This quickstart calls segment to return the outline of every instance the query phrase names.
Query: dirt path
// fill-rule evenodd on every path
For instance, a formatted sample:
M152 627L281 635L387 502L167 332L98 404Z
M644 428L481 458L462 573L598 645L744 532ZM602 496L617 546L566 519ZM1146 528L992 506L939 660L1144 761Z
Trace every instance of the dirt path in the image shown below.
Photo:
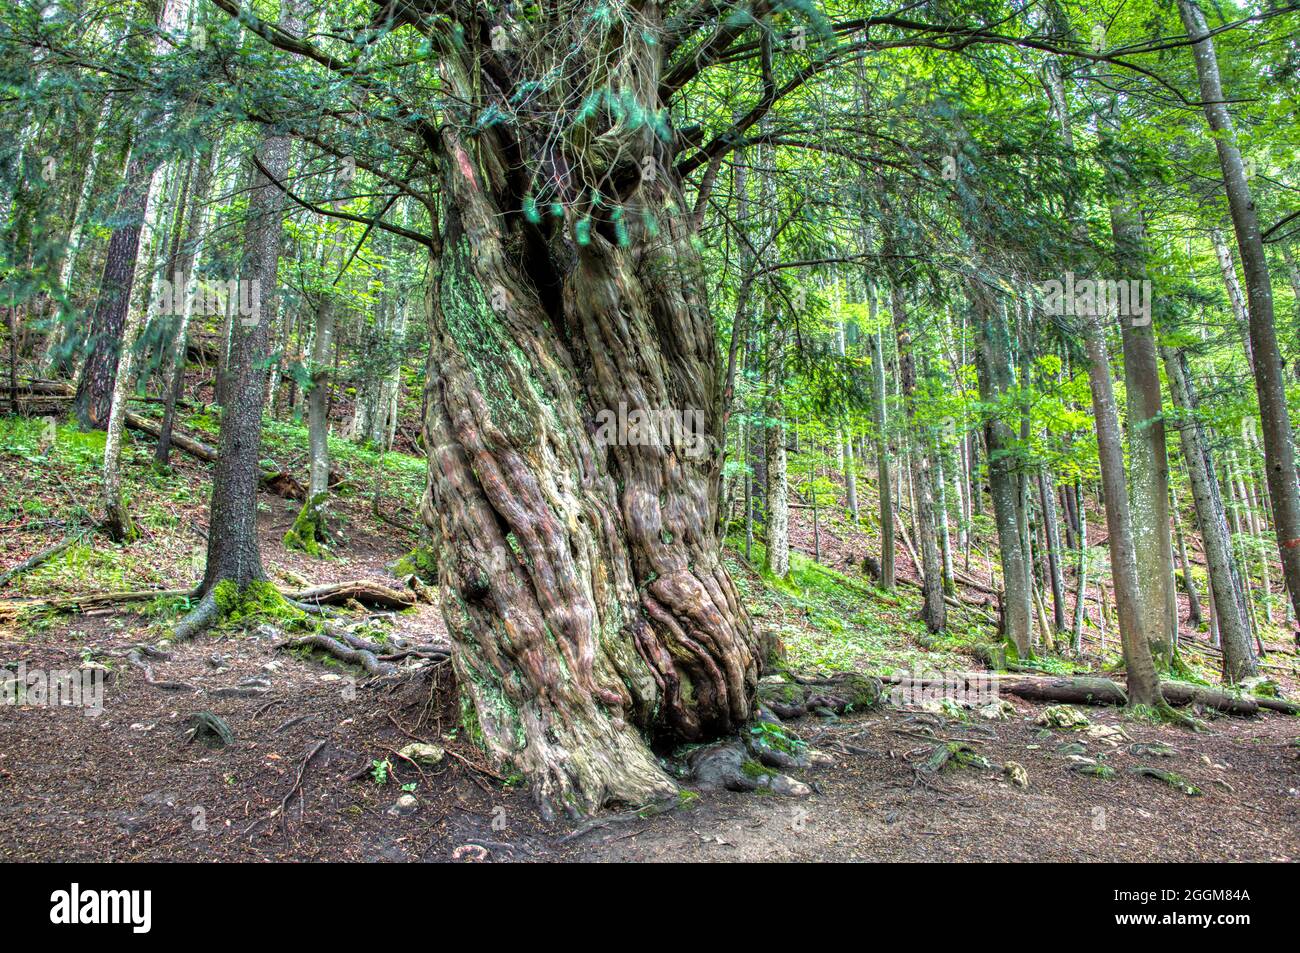
M1112 711L1096 715L1095 722L1120 726L1143 742L1162 740L1176 749L1172 757L1153 759L1089 740L1091 754L1102 748L1118 771L1114 780L1098 780L1071 772L1057 745L1079 742L1073 733L1055 732L1049 741L1031 721L1040 708L1020 703L1017 717L976 733L950 726L942 735L985 739L977 749L994 762L1017 761L1029 771L1029 788L1021 790L996 771L967 768L941 774L942 794L914 783L915 774L905 755L930 743L900 733L914 731L913 714L892 710L805 732L823 746L846 740L865 753L835 755L837 764L807 776L817 793L801 802L743 794L711 795L697 809L646 822L626 822L584 837L583 859L619 860L948 861L1286 861L1300 858L1300 749L1287 746L1297 733L1294 719L1219 720L1204 733L1133 725ZM1154 763L1193 782L1203 793L1192 798L1159 782L1129 774L1128 767Z
M807 721L796 729L836 762L804 777L815 790L806 800L728 793L705 794L679 810L653 817L607 815L592 826L544 822L515 779L495 778L461 736L454 706L439 692L446 675L424 673L383 687L357 679L350 669L275 649L283 635L269 628L215 634L172 648L171 660L154 663L154 678L187 686L167 691L151 684L121 657L130 646L162 634L157 620L126 613L59 619L37 634L0 636L0 661L45 670L77 668L86 657L106 659L112 667L98 718L74 707L0 706L0 860L347 860L387 861L510 860L1300 860L1300 720L1278 716L1215 720L1201 733L1124 721L1118 711L1090 709L1094 722L1123 729L1131 738L1116 746L1070 732L1047 732L1033 723L1042 708L1015 699L1016 713L1005 721L960 723L890 708L837 722ZM383 579L410 542L353 514L343 558L321 562L285 552L280 542L295 507L269 497L260 516L266 565L320 582L365 576ZM942 739L964 740L993 763L1018 762L1028 771L1029 788L1017 788L997 769L957 768L918 784L914 763ZM186 740L187 719L207 711L228 723L235 741L216 751ZM439 611L424 605L390 623L403 635L425 642L447 639ZM1117 769L1110 781L1086 777L1068 767L1072 743ZM417 768L396 754L415 737L446 747L440 763ZM1197 797L1129 772L1140 763L1174 771L1200 789ZM1169 757L1135 756L1128 745L1160 741L1174 749ZM418 803L411 813L393 813L404 792ZM372 768L386 761L382 785Z
M936 742L924 735L932 718L892 709L835 723L804 723L800 733L835 756L835 764L805 776L816 792L802 801L729 793L705 795L687 809L648 819L614 817L567 841L573 825L543 823L524 793L468 766L474 754L430 701L430 684L422 678L400 688L368 689L328 666L273 651L274 636L239 635L181 646L156 675L193 685L195 690L165 691L148 685L137 670L120 671L106 689L103 714L92 719L76 708L0 708L0 856L7 860L452 860L457 851L496 860L1291 860L1300 858L1300 750L1293 746L1298 721L1280 716L1217 720L1201 733L1124 721L1117 711L1091 710L1095 722L1121 727L1137 742L1163 741L1175 749L1172 757L1150 758L1069 732L1046 732L1032 723L1040 708L1020 701L1012 719L966 727L946 722L937 736L967 739L992 762L1018 761L1029 772L1029 788L1018 789L995 770L957 768L940 775L934 788L916 783L913 762ZM131 619L123 627L81 624L21 653L29 668L75 665L82 648L123 648L133 642ZM210 711L229 722L236 742L216 752L184 740L183 722L196 711ZM1118 769L1113 781L1074 774L1059 746L1079 742ZM444 745L454 753L421 771L395 756L413 735ZM1126 770L1148 762L1179 773L1203 792L1195 798ZM389 814L405 784L414 784L419 807L410 817ZM249 697L223 697L219 689L251 685L250 678L270 687ZM388 784L362 772L374 759L391 762Z

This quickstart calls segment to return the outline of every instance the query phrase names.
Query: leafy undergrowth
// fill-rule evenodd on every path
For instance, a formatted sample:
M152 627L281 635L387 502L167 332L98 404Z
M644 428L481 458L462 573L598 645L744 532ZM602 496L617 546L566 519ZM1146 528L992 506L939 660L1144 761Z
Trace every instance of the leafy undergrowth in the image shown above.
M382 452L368 444L360 444L347 438L331 435L328 442L332 468L342 474L343 480L332 488L342 498L371 495L376 492L403 500L417 500L423 491L426 477L426 462L424 458L394 451ZM262 448L264 462L270 468L301 474L307 469L309 428L302 422L267 419L263 423ZM214 442L219 435L219 414L211 410L189 415L184 422L185 427L207 442Z
M41 598L70 594L150 589L179 589L193 586L203 572L211 478L211 466L175 450L169 471L153 466L154 440L128 430L123 446L124 489L127 502L142 535L130 544L115 545L99 534L89 533L43 565L14 579L4 589L4 597ZM101 515L100 491L105 434L82 431L69 422L0 415L0 566L10 566L90 525ZM425 459L396 452L383 453L336 437L330 441L333 467L342 480L332 489L332 518L340 554L347 554L353 534L363 532L392 539L394 528L375 519L370 510L375 492L382 494L384 510L415 528L414 508L424 487ZM298 424L266 421L262 456L269 463L306 481L307 429ZM258 499L258 511L264 519L283 520L302 505L263 492ZM216 417L197 413L183 421L183 430L206 442L215 442ZM171 618L190 608L184 598L142 604L146 617ZM31 631L47 623L40 613L25 615L23 629ZM275 572L275 553L264 551L268 571ZM315 565L298 574L316 577Z
M965 670L975 664L967 653L974 644L992 638L986 626L976 621L963 621L959 612L953 612L950 632L940 640L931 640L919 619L920 593L901 586L891 593L878 589L868 581L820 564L798 553L792 553L789 579L778 579L760 569L765 557L760 544L752 547L752 563L747 563L732 539L724 557L755 623L775 631L785 648L788 664L793 670L826 672L851 671L879 674L918 668Z

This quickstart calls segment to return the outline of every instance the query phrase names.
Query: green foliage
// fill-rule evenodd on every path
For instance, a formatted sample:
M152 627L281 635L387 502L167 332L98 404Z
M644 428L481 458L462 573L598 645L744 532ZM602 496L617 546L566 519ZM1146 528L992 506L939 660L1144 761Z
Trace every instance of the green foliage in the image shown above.
M324 544L328 542L328 534L326 528L325 512L328 501L328 493L320 493L305 501L298 515L282 540L286 548L303 552L311 557L320 558L325 554Z
M426 584L436 583L438 570L436 555L427 546L419 546L397 561L391 568L392 573L400 578L413 575Z
M221 580L213 589L213 595L217 604L223 624L235 627L245 627L266 621L275 621L299 623L304 620L305 614L288 603L273 584L266 582L253 582L241 589L231 580Z

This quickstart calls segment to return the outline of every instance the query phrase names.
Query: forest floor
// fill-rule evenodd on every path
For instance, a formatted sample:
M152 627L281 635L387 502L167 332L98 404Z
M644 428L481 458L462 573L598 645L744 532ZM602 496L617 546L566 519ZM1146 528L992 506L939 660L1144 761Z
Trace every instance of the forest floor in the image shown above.
M1203 716L1202 731L1146 723L1115 709L1087 708L1090 729L1060 730L1039 726L1044 706L1006 697L1015 712L990 721L977 713L896 707L791 725L803 740L832 756L833 764L800 774L814 792L798 800L762 794L705 793L664 814L605 814L589 824L542 820L518 778L495 776L461 735L443 668L378 685L337 661L277 649L291 623L276 619L222 629L171 649L171 660L154 662L154 678L188 686L165 691L121 658L130 647L163 636L186 605L176 598L70 615L41 610L38 601L51 595L190 586L206 530L207 473L203 465L179 459L171 474L155 474L143 442L127 451L134 507L146 535L124 548L90 537L4 588L0 608L0 665L51 671L98 659L110 669L99 716L78 707L0 706L0 860L333 860L414 861L673 860L1300 860L1300 719L1270 713L1253 719ZM917 595L904 585L895 596L875 590L855 569L868 538L836 520L818 529L825 567L797 554L790 582L764 579L732 548L727 558L757 623L777 628L795 669L828 671L967 670L977 667L969 647L987 628L980 607L955 609L947 637L929 640L915 618ZM323 561L285 551L281 541L298 505L264 493L259 503L263 558L272 576L292 585L365 577L400 586L392 566L418 542L411 500L417 499L423 461L390 453L385 459L340 445L337 454L350 485L338 493L339 546ZM90 507L102 438L62 431L45 447L37 424L0 417L0 568L10 566L69 532L70 505ZM437 607L422 605L402 613L369 613L374 630L445 643L446 633ZM932 777L915 770L936 744L963 740L992 766L951 767ZM234 742L217 750L186 740L185 721L207 711L229 723ZM283 425L271 434L268 455L286 469L296 464L302 429ZM448 752L436 765L416 766L397 753L416 738ZM806 511L797 510L791 530L796 550L812 552ZM1294 692L1296 657L1278 654L1273 678ZM1101 654L1080 660L1050 659L1055 672L1100 670ZM1132 772L1140 765L1177 773L1181 787ZM1107 779L1075 771L1082 757L1115 769ZM1011 761L1024 768L1028 787L1016 786L1001 768ZM417 802L408 813L397 806L406 792Z

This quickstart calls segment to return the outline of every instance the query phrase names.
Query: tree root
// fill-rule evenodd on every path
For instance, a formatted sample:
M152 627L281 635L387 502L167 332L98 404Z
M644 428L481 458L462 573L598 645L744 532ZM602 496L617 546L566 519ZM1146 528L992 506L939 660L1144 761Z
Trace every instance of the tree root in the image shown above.
M341 615L330 607L315 603L302 602L286 596L285 601L288 605L297 610L309 615L317 616L324 619L337 618Z
M220 615L220 609L212 591L203 596L195 608L177 623L172 632L172 638L176 641L186 641L196 636L212 626L217 622Z
M326 605L354 600L388 609L406 609L416 604L415 594L403 592L370 580L354 580L313 587L282 594L287 603L300 611L329 618L336 615ZM43 599L13 599L0 602L0 619L26 608L41 607L58 611L83 611L136 602L145 602L163 598L176 598L195 595L193 589L169 589L165 590L139 590L104 593L92 593ZM197 634L206 625L190 634ZM48 553L45 559L56 554Z
M1162 782L1189 796L1195 797L1202 794L1201 789L1176 773L1148 766L1137 766L1129 770L1132 774L1143 777L1148 777Z
M168 691L186 690L197 691L196 687L188 683L183 682L158 680L154 678L152 667L144 660L143 655L148 654L156 658L160 657L165 659L170 657L166 654L141 645L129 650L125 657L132 666L141 670L147 684L158 689Z
M310 762L327 744L327 740L319 740L308 752L300 764L294 784L284 796L280 803L279 812L282 828L285 823L285 815L289 802L293 795L301 790L306 770ZM305 795L301 800L305 802Z
M1157 715L1165 722L1194 730L1200 730L1203 726L1200 721L1187 713L1178 711L1172 707L1167 699L1156 707ZM1245 711L1244 714L1253 714L1256 712ZM1229 696L1227 697L1234 701L1239 701ZM1219 709L1223 711L1232 709Z
M844 673L828 678L817 678L789 675L785 678L771 677L763 679L759 686L759 700L781 719L795 719L809 713L826 713L842 714L869 710L879 705L883 694L881 680L853 673Z
M389 662L380 661L376 656L376 652L383 652L381 648L336 629L331 629L331 635L315 633L278 644L276 649L318 648L345 662L360 666L371 676L385 676L395 674L397 670L395 665ZM345 644L344 641L356 641L368 647L355 647Z
M793 797L805 797L812 793L812 789L807 785L763 764L747 747L744 741L732 740L706 745L691 752L688 760L693 784L704 790L727 790L739 792L753 792L762 789L778 795Z

